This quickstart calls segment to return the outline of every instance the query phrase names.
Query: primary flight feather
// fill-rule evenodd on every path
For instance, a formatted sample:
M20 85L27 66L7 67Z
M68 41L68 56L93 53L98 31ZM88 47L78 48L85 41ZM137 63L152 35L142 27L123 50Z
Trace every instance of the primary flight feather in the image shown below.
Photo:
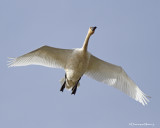
M143 104L143 105L148 104L146 103L150 101L146 98L150 96L148 96L142 92L139 88L128 76L124 70L120 67L104 61L94 56L87 51L89 39L91 35L95 32L96 27L90 27L86 37L83 45L82 48L72 49L63 49L46 46L44 46L35 50L31 52L16 58L11 58L10 62L8 66L11 67L20 66L35 65L39 65L54 68L63 68L65 71L65 76L66 77L61 80L62 86L60 90L61 91L63 92L64 88L66 88L73 91L71 94L75 94L81 78L84 74L96 80L104 83L114 87L120 90L137 101Z

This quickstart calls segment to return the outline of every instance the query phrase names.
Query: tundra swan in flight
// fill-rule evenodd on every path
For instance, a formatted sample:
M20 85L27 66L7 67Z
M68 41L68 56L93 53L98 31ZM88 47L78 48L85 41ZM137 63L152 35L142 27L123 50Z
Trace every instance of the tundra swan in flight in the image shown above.
M63 92L64 88L66 88L73 91L70 93L75 95L77 88L78 85L79 87L79 82L81 78L84 74L96 80L104 83L114 87L120 90L125 93L132 98L141 103L144 105L150 101L146 98L150 96L148 96L142 92L138 86L130 79L124 70L120 67L104 61L98 58L91 54L87 51L89 39L91 36L95 31L96 27L90 27L89 29L83 45L82 48L70 49L63 49L46 46L41 47L31 52L16 58L12 58L8 66L10 67L19 66L36 65L40 65L53 68L63 68L65 71L65 76L66 77L61 80L62 86L59 90Z

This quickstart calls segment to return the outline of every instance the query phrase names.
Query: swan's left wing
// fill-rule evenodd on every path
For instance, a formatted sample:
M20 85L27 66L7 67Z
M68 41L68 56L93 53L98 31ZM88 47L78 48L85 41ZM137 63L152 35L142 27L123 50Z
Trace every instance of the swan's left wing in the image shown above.
M143 105L148 104L146 103L150 101L145 97L147 97L139 88L128 76L122 68L118 66L114 65L99 59L100 58L94 57L96 56L91 55L89 65L87 70L85 74L90 77L98 81L105 83L118 89L125 93L137 101L143 104Z
M62 49L46 46L42 46L44 47L41 47L31 52L16 58L11 59L9 64L8 65L9 67L20 66L35 65L39 65L48 67L57 68L65 68L66 62L69 56L72 54L73 50L69 49Z

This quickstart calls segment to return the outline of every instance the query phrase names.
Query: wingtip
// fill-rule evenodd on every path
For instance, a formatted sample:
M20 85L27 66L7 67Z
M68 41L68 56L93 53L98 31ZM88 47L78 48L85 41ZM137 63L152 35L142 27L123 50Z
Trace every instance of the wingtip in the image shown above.
M147 95L143 92L137 87L136 90L137 94L136 92L136 96L135 100L141 103L143 106L148 105L149 101L150 102L148 98L149 98L151 97Z
M141 102L143 105L144 106L148 105L149 101L150 102L148 98L150 98L150 96L148 96L145 94L144 93L141 101Z
M9 58L7 59L9 59L7 64L8 68L13 67L14 67L13 63L15 62L16 58L7 57Z

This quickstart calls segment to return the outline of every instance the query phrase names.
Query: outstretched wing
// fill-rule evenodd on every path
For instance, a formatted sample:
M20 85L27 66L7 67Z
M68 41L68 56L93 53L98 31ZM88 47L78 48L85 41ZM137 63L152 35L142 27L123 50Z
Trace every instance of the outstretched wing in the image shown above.
M42 46L44 47L41 47L31 52L16 58L11 58L10 63L8 65L9 67L20 66L35 65L39 65L48 67L57 68L65 68L66 62L68 58L72 53L73 50L67 49L62 49L46 46Z
M139 88L128 76L122 68L118 66L114 65L99 59L100 58L94 57L96 56L91 55L89 65L87 70L85 74L90 77L96 80L104 83L114 87L120 90L128 95L137 101L143 104L143 105L148 104L146 103L150 101L145 97L147 97Z

